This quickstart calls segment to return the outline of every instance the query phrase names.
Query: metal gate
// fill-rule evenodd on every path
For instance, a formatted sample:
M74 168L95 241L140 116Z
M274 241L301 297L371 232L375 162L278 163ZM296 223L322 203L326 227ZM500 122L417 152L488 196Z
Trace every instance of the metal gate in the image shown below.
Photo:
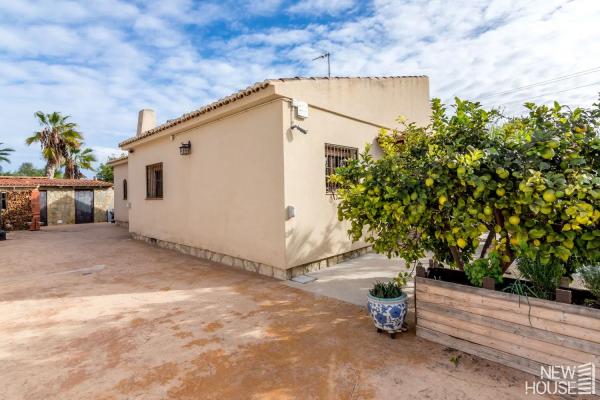
M40 193L39 200L40 198L40 224L44 226L48 225L47 212L47 191L43 190L42 190L38 193Z
M94 195L93 190L75 190L75 224L86 223L90 223L94 222Z

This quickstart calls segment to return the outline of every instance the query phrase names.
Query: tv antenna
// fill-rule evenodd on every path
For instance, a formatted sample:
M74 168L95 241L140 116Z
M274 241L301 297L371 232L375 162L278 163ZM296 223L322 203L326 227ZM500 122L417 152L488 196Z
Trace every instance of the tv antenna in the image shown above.
M326 57L327 61L328 77L331 78L330 58L330 53L328 52L325 53L317 57L312 60L313 61L320 59L325 59Z

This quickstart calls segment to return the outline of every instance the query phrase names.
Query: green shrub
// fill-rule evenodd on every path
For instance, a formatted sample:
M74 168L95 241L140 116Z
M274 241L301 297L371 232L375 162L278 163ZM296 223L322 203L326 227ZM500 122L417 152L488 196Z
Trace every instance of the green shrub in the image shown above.
M537 297L552 298L556 289L560 286L560 281L566 272L564 264L558 260L554 260L551 262L544 264L541 259L539 252L535 257L528 257L520 256L517 260L517 268L522 277L530 281L535 293L540 293Z
M585 287L595 296L600 300L600 265L588 266L581 267L579 271L581 275L584 282Z
M476 260L469 264L465 265L464 270L471 284L481 287L483 282L483 278L488 277L494 278L498 283L502 283L503 279L503 274L500 255L495 252L491 252L489 257Z
M368 146L358 159L350 161L330 178L338 185L338 217L351 223L349 233L353 240L364 240L373 245L374 251L413 262L430 253L441 263L462 269L477 257L480 235L487 234L491 242L490 247L500 254L504 272L519 255L549 268L548 276L538 282L553 281L560 269L555 264L568 264L572 258L600 259L600 103L589 109L563 107L556 102L552 107L527 103L528 115L516 118L504 118L495 110L485 110L480 104L457 99L449 111L437 98L432 101L431 124L425 128L401 119L399 130L381 130L377 143L383 155L375 159Z
M388 299L400 297L402 294L402 288L397 284L395 280L388 282L376 282L373 287L369 292L373 297Z

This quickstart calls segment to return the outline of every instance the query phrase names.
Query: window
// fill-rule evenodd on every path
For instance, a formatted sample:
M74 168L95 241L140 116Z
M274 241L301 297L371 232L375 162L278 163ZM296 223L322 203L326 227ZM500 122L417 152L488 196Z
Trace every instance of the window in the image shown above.
M151 199L162 199L163 195L163 163L158 163L146 166L146 198Z
M127 179L123 180L123 200L127 200L128 195L127 188Z
M329 176L334 173L337 168L345 165L346 161L349 159L358 159L358 149L356 148L337 145L329 144L325 143L325 161L326 193L333 194L337 188L336 185L329 181Z
M5 192L0 192L0 210L7 209L7 193Z

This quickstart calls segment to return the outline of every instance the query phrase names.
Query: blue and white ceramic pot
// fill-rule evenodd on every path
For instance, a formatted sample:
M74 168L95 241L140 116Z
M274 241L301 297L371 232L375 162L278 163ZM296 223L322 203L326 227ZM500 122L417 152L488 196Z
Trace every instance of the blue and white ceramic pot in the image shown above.
M367 308L377 328L391 333L402 332L402 328L407 311L407 303L406 305L407 296L404 292L400 297L388 299L374 297L368 292L368 301Z

